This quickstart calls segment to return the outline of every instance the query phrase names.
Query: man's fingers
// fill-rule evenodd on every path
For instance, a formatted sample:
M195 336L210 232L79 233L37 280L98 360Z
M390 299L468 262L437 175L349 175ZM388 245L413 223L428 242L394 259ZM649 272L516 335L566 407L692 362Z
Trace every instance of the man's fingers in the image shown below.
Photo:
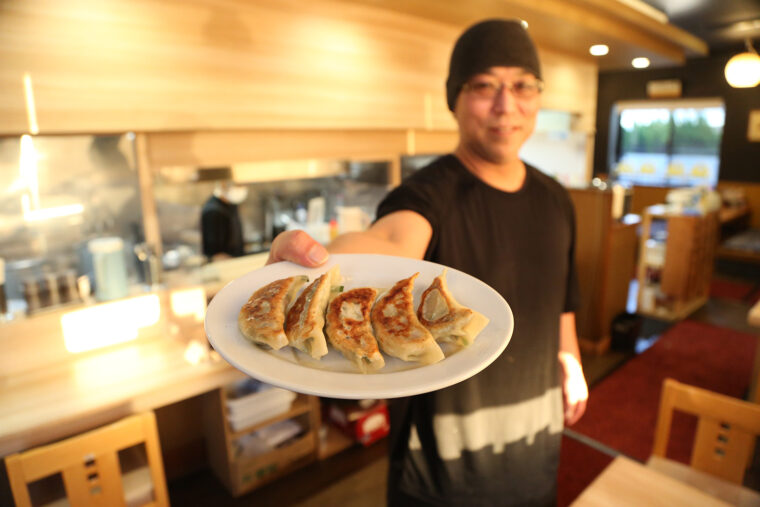
M284 232L278 235L272 243L267 264L285 260L309 267L314 267L322 264L328 259L328 252L323 246L303 231L298 230Z
M568 405L565 410L564 417L566 426L567 425L572 425L575 421L575 406L572 405Z
M576 415L575 420L574 422L580 419L585 413L588 401L587 398L579 403L579 405L576 411Z
M568 426L572 425L580 419L585 412L587 400L582 400L574 404L568 404L568 405L565 411L565 422Z

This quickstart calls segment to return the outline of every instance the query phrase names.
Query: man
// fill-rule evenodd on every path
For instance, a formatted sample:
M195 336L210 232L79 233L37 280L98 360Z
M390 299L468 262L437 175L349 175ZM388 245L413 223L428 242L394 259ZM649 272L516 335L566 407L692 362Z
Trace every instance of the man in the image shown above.
M519 160L518 151L534 130L543 86L537 52L525 28L518 21L490 20L472 26L455 42L446 87L448 104L457 122L460 139L454 154L441 157L409 178L379 205L376 222L366 231L339 236L327 248L332 252L372 252L428 259L470 273L495 288L509 303L515 316L515 331L505 352L480 374L451 387L405 400L393 406L388 505L554 505L556 501L556 478L563 421L571 425L583 414L588 393L579 360L574 311L579 303L574 261L575 216L568 194L557 182ZM311 266L323 262L328 253L306 235L288 232L275 239L270 256L271 262L285 259Z
M247 197L247 187L234 185L229 182L219 182L215 186L212 196L204 203L201 214L201 226L203 254L211 261L215 261L243 255L244 251L242 228L239 216L238 207Z

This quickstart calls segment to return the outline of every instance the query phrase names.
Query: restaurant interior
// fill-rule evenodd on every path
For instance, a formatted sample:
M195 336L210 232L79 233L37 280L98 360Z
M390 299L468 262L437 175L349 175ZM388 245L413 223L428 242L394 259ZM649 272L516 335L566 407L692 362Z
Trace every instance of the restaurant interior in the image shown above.
M522 19L538 46L545 84L536 129L519 155L566 187L576 211L576 265L582 302L575 319L590 402L582 420L563 429L557 505L760 505L760 346L760 4L753 0L472 0L464 3L435 0L102 0L5 0L0 3L0 419L0 505L184 505L385 506L390 426L388 408L396 400L319 396L255 378L233 366L207 337L206 312L216 295L265 265L273 238L285 230L304 230L324 245L337 235L369 228L382 197L414 172L457 146L457 125L446 104L444 83L453 42L463 29L484 18ZM244 255L216 260L204 254L201 217L205 202L228 183L247 190L239 206Z

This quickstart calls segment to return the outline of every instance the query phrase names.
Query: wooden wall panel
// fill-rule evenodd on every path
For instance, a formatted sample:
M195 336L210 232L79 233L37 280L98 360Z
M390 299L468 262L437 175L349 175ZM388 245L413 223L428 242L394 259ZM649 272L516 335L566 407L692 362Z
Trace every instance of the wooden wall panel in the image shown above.
M0 134L14 135L28 131L23 85L24 74L30 75L40 133L240 129L397 129L454 130L456 126L445 104L444 84L451 47L461 27L367 4L330 0L299 1L295 0L106 0L98 2L86 0L4 0L0 7ZM548 87L544 97L546 107L582 112L589 129L595 110L596 63L567 57L542 50Z
M546 83L546 88L542 98L542 108L549 109L567 111L579 114L579 122L574 129L593 134L595 130L594 124L596 113L597 89L597 67L595 63L565 54L540 50L543 76Z
M275 160L289 160L311 158L326 159L330 158L367 159L377 156L396 158L406 150L406 133L402 131L326 130L270 130L262 131L169 132L151 133L148 139L148 162L153 169L168 166L193 166L210 167L235 163Z
M291 128L425 127L426 106L435 126L453 126L444 104L443 85L450 45L457 29L376 8L324 1L270 0L245 1L199 0L194 1L114 0L99 2L80 0L9 0L0 4L0 59L4 62L0 82L0 96L7 97L10 115L1 115L0 132L16 133L27 129L21 82L25 73L31 74L41 133L68 131L99 132L103 131L282 127Z
M417 131L411 130L407 132L407 144L405 153L410 155L423 154L434 154L451 152L456 148L459 138L457 131L427 131L423 130Z

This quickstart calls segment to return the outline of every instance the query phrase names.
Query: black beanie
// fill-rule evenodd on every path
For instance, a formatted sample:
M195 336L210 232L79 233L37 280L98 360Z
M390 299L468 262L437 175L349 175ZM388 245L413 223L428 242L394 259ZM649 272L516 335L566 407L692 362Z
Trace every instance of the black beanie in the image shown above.
M491 19L477 23L469 28L459 37L452 51L446 88L448 108L453 111L461 87L474 75L483 72L492 66L504 66L521 67L534 74L537 78L541 78L540 65L536 49L527 31L520 20Z

